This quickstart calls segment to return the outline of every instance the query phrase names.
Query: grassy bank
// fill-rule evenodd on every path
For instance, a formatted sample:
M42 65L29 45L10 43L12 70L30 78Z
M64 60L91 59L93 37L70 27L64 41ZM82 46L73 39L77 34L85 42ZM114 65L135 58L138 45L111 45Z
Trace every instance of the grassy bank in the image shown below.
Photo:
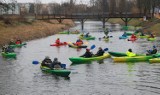
M0 44L1 46L8 43L11 39L15 39L19 38L23 41L26 41L40 38L45 37L52 35L53 35L58 32L65 30L63 29L68 29L70 27L74 26L74 22L71 20L64 20L62 24L60 24L55 20L51 20L49 21L41 21L25 22L12 22L12 24L3 24L5 23L1 21L0 24Z
M154 19L151 19L147 21L142 21L142 19L134 19L130 20L128 24L129 26L133 26L140 27L140 25L143 29L144 27L144 32L149 32L147 31L154 32L152 33L158 36L160 36L160 31L159 33L160 29L160 27L159 29L160 25L159 22L160 24L160 19L156 18L152 18ZM124 21L119 18L115 18L117 19L109 19L108 22L113 23L118 23L122 25L125 25L125 23L123 22Z

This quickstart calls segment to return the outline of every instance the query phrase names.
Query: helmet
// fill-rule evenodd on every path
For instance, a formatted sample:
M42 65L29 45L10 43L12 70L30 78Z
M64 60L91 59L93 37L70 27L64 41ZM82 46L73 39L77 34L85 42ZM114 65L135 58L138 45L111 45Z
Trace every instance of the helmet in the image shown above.
M54 61L57 61L58 59L59 58L54 58Z
M130 52L132 52L132 49L127 50Z

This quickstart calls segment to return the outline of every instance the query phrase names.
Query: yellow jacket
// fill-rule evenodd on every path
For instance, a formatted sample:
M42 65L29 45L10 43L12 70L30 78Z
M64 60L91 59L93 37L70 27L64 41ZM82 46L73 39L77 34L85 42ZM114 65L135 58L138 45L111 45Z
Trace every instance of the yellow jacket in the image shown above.
M126 54L128 57L132 57L136 56L136 54L132 52L127 51Z

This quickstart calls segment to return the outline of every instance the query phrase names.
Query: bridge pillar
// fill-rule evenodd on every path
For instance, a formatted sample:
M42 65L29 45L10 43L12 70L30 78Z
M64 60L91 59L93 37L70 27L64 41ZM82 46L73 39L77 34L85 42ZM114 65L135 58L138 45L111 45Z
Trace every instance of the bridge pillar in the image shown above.
M125 22L125 26L128 26L128 22L133 18L120 18Z
M104 30L105 26L105 22L106 22L104 17L102 21L103 23L103 27L102 27Z
M84 30L84 19L81 19L81 29Z

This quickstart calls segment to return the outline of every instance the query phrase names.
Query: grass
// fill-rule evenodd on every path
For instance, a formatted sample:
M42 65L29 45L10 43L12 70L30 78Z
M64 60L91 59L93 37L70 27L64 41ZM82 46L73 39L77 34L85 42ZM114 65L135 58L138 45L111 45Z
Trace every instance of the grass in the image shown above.
M31 23L27 23L17 22L12 23L12 25L6 25L2 22L0 22L0 35L1 33L0 40L0 45L3 45L8 43L11 39L16 40L18 38L19 38L23 41L27 41L29 40L36 39L49 36L52 35L53 35L58 32L63 31L63 29L66 29L72 26L74 26L74 25L73 21L69 20L64 20L62 24L60 24L55 20L51 20L50 22L44 21L35 21Z

